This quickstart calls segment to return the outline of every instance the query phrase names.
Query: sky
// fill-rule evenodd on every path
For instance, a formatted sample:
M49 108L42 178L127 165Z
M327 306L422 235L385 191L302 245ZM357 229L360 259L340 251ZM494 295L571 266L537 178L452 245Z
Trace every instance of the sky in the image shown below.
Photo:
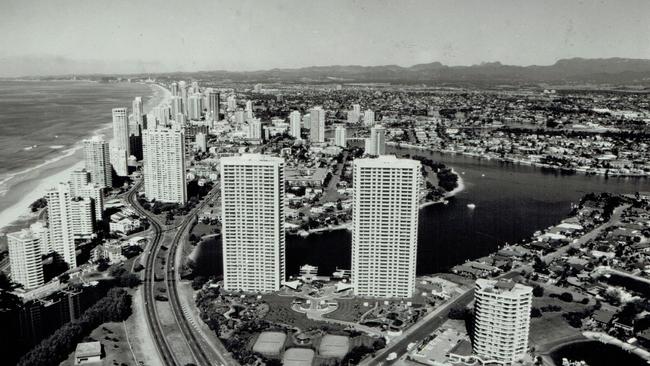
M140 0L131 1L61 0L0 0L0 59L20 59L17 68L35 58L55 56L70 60L100 62L107 68L139 62L148 71L230 70L235 71L327 65L378 65L395 64L403 66L438 61L448 65L468 65L495 61L517 65L549 65L562 58L581 57L589 58L610 57L650 58L650 0L577 1L565 0L347 0L312 1L308 0L200 0L166 1Z

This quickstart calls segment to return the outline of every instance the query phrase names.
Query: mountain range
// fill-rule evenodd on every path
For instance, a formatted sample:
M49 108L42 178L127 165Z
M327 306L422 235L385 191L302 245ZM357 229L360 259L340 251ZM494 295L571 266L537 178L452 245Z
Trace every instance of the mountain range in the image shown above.
M156 62L131 62L75 61L58 57L42 58L0 59L0 69L5 71L3 76L56 75L101 75L166 76L174 78L219 79L237 82L314 82L343 83L366 82L411 83L484 83L488 84L511 83L558 83L631 84L650 85L650 59L613 58L591 59L581 58L561 59L551 65L543 66L523 66L507 65L496 62L485 63L469 66L450 66L435 62L404 67L396 65L370 66L350 65L316 66L287 69L276 69L253 71L222 71L170 72L160 73L160 64Z

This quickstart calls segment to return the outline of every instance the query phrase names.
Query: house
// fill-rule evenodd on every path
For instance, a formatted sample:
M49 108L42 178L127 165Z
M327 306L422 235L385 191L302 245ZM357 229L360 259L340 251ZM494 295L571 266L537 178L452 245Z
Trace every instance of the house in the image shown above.
M614 313L610 311L602 309L599 309L594 311L592 318L596 324L597 324L602 327L608 327L609 325L612 321L614 317Z
M93 342L85 342L77 344L75 352L74 364L79 365L95 363L101 363L102 349L101 343L98 341Z

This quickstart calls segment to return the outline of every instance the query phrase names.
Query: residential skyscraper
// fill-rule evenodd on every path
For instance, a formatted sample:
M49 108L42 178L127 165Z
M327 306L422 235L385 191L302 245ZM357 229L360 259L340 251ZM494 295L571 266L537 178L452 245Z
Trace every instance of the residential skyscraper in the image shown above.
M214 122L218 122L220 117L220 94L218 90L208 89L208 110Z
M365 142L365 151L367 155L376 156L385 154L386 145L385 142L385 128L380 125L375 125L371 130L370 136Z
M93 200L93 205L95 212L94 220L99 221L103 220L104 202L104 197L103 188L96 184L90 183L78 190L78 197L89 198Z
M174 82L172 83L171 84L171 92L172 96L179 96L179 87L178 83Z
M235 95L229 95L227 98L226 103L227 101L227 110L231 111L235 111L237 107Z
M113 168L117 176L128 176L128 153L126 149L121 148L116 145L116 141L112 140L110 144L110 161Z
M207 150L207 135L201 132L197 132L195 136L195 144L198 151L202 152L206 152Z
M187 194L185 164L185 139L183 131L175 130L167 128L162 128L154 130L147 130L143 133L144 173L145 195L150 200L154 199L158 201L167 202L174 202L182 204L187 203Z
M259 118L252 118L248 123L248 138L251 139L258 140L262 139L262 124Z
M183 109L182 113L186 115L187 115L188 95L187 84L185 81L181 81L178 83L179 91L179 96L181 96Z
M221 158L222 223L224 286L227 290L239 290L261 292L278 291L285 277L285 180L283 159L259 154L245 154L241 156Z
M348 111L347 114L347 122L350 123L355 124L359 122L359 118L360 114L355 111Z
M420 180L421 176L420 165L418 161L407 159L398 159L393 155L370 159L355 159L353 165L352 262L352 282L355 294L359 296L408 298L414 296L417 245Z
M341 125L337 125L335 131L335 137L334 142L336 146L343 147L343 148L347 147L347 131L345 126Z
M112 172L110 160L110 150L108 142L104 140L101 136L94 136L94 137L84 140L84 160L86 170L90 173L91 181L92 182L102 187L112 187Z
M174 118L175 119L178 114L182 114L183 107L182 106L182 98L179 96L172 96L170 101L171 105L171 114Z
M95 230L95 211L93 199L86 197L77 197L75 198L71 198L71 208L73 227L74 238L88 238L92 236Z
M325 141L325 111L320 107L315 107L310 110L310 141L316 143L321 143Z
M357 116L361 114L361 108L360 104L353 104L352 107L352 111L356 113L357 115Z
M11 278L13 282L20 284L26 289L32 289L40 286L44 284L43 266L41 256L41 236L28 229L24 229L20 231L7 234L8 247L9 253L9 260L11 268Z
M289 116L290 124L290 135L296 139L300 139L301 137L301 115L299 111L292 111Z
M144 114L142 98L140 97L135 97L134 101L132 103L132 107L133 113L132 113L134 120L137 124L137 125L141 127L143 123L143 116ZM138 134L139 136L139 131Z
M375 124L375 114L372 110L368 109L364 112L364 125L369 126L371 126Z
M73 211L72 201L68 184L60 183L56 186L46 192L46 197L48 204L48 220L50 236L50 242L54 251L72 268L76 268L76 256L75 251Z
M203 109L203 100L201 94L194 94L188 97L188 115L189 119L194 120L199 120L201 117Z
M81 196L81 190L87 186L90 182L90 173L85 169L81 169L79 170L74 170L71 174L69 183L70 189L71 197L77 197Z
M521 359L527 353L531 309L532 305L532 287L527 286L510 281L500 280L477 279L474 292L475 300L474 310L475 309L473 349L475 354L485 363L494 363L509 365Z
M130 153L129 148L129 136L128 119L128 115L127 108L112 108L113 128L113 136L114 146L121 149L125 150L127 154L127 158Z

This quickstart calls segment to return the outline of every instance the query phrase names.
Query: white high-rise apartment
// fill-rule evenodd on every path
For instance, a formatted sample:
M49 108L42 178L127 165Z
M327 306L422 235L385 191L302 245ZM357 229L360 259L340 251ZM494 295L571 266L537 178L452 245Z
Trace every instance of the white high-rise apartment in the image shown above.
M50 235L50 242L52 246L52 250L60 255L61 259L67 263L71 269L76 267L76 260L74 234L73 208L72 201L68 184L60 183L57 186L47 191L46 196L48 204L48 220Z
M217 122L219 121L220 103L220 95L219 91L214 90L210 88L207 93L208 97L208 111L211 116L213 121Z
M311 127L311 118L309 112L302 117L302 119L303 125L305 129L310 129Z
M74 170L71 174L69 184L71 197L77 197L81 196L81 192L90 182L90 173L85 169L81 169L79 170Z
M171 105L171 115L176 119L178 114L182 114L183 109L182 102L182 98L179 96L172 96L170 101Z
M254 118L248 121L248 133L247 135L249 139L258 140L262 139L262 125L261 120L257 118Z
M510 281L478 279L475 286L475 313L473 351L484 363L494 363L509 365L521 359L527 353L531 309L532 305L532 287L527 286Z
M112 108L113 128L113 139L115 148L123 149L127 152L127 158L130 152L128 121L128 115L127 108Z
M78 197L76 198L72 198L71 207L73 230L75 238L88 238L92 236L95 230L95 211L93 199L86 197Z
M11 277L14 282L22 285L26 289L32 289L43 285L44 281L43 268L41 254L41 236L28 229L24 229L17 232L7 234L9 256L9 260L11 268Z
M48 255L53 251L50 240L49 228L45 224L43 221L37 221L30 225L29 230L35 235L40 237L40 246L42 255Z
M143 122L143 118L144 112L142 98L140 97L135 97L133 102L132 103L133 117L138 126L142 126Z
M347 131L345 126L341 125L337 125L336 129L335 130L335 137L334 141L336 146L343 147L344 149L347 145Z
M154 199L158 201L167 202L174 202L182 204L186 203L187 199L187 194L185 164L185 140L183 131L166 128L162 128L155 130L146 130L143 134L143 143L145 195L150 200Z
M278 291L285 277L285 180L283 159L259 154L245 154L237 157L225 157L221 159L222 218L224 285L227 290L239 290L259 292Z
M179 87L178 83L174 82L172 83L171 84L171 92L172 96L179 96Z
M226 103L227 101L227 110L231 111L235 111L237 106L236 102L236 98L235 95L229 95L227 98Z
M356 113L357 115L357 116L361 114L361 106L358 104L353 104L352 107L352 111Z
M124 149L117 146L115 140L112 140L109 145L110 147L110 161L113 168L117 176L128 176L128 152Z
M242 110L236 110L234 114L235 123L239 126L243 125L245 118L244 111Z
M375 114L372 110L368 109L364 112L364 125L369 126L371 126L375 124Z
M194 120L199 120L201 117L203 109L203 100L201 94L194 94L188 97L188 115L189 119Z
M184 81L180 81L178 84L179 92L179 96L180 94L182 100L183 112L182 113L186 115L187 114L188 96L187 83Z
M110 160L110 151L109 144L100 136L95 136L91 138L84 140L84 157L86 170L90 172L92 182L102 187L112 187L112 170Z
M359 122L359 113L355 111L348 111L347 114L347 122L353 124L355 124Z
M289 116L290 124L290 135L296 139L300 139L301 137L301 115L299 111L292 111Z
M416 260L418 232L419 195L421 174L419 161L407 159L398 159L392 154L373 159L358 159L354 161L353 174L352 284L356 295L385 298L408 298L414 296L416 269Z
M320 107L315 107L310 110L310 141L316 143L321 143L325 141L325 111Z
M104 202L103 188L96 184L90 183L78 190L78 196L84 198L89 198L93 200L93 205L95 212L94 220L97 221L103 220Z
M385 155L386 146L385 141L385 128L380 125L375 125L371 130L370 136L365 142L365 151L367 155L376 156Z

